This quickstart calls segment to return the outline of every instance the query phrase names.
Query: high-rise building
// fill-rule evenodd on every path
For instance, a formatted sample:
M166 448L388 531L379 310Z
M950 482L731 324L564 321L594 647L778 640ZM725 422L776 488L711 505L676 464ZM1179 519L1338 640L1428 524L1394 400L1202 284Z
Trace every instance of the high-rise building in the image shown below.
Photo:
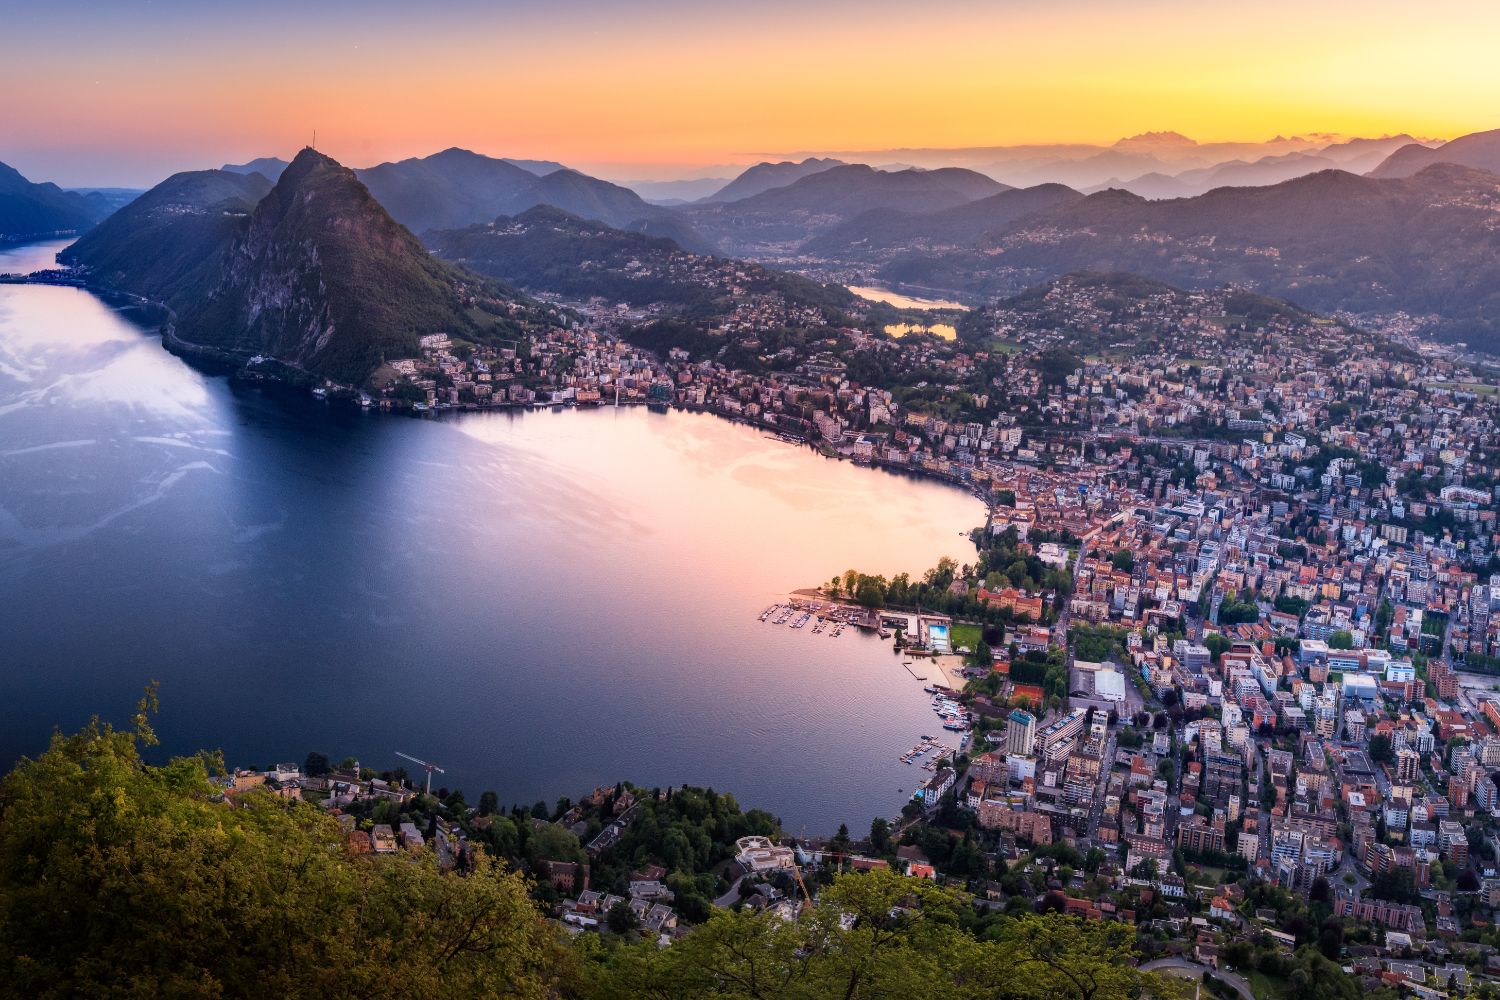
M1014 709L1007 718L1006 747L1008 755L1025 756L1031 753L1036 734L1036 718L1022 709Z
M1415 782L1420 769L1420 755L1409 748L1403 747L1396 752L1396 774L1398 781L1407 782Z
M1071 754L1077 734L1082 730L1085 714L1084 709L1077 709L1039 733L1036 738L1037 755L1047 765L1066 760Z

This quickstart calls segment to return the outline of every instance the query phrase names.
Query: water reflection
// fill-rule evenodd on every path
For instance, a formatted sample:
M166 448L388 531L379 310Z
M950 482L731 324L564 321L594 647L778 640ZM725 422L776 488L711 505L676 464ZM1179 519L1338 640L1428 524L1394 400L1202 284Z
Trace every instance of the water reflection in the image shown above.
M923 696L885 644L850 632L837 640L755 621L774 596L851 567L874 573L920 572L943 555L964 556L962 532L984 517L977 501L948 487L833 462L717 418L636 408L477 414L426 420L381 416L244 386L197 371L162 350L158 338L100 300L77 289L0 285L0 525L0 596L7 627L0 681L0 755L37 752L54 724L73 729L98 710L119 718L146 679L163 681L162 754L216 746L240 764L299 758L315 748L392 767L397 746L443 763L453 786L497 790L506 802L574 795L601 782L710 783L817 831L893 813L917 779L895 759L932 721Z

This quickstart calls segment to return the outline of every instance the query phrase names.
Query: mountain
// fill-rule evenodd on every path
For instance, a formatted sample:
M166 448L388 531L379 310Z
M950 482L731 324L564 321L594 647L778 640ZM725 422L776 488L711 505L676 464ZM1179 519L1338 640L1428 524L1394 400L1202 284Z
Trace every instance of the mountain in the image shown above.
M512 162L454 148L423 158L405 160L356 171L357 176L395 219L416 232L432 229L451 229L488 221L501 214L515 214L539 204L550 204L586 218L596 218L615 226L625 226L635 220L666 215L666 210L649 204L631 190L564 168L540 176Z
M821 159L810 157L800 162L786 161L775 163L764 161L751 167L715 192L702 200L712 202L727 202L741 200L771 189L789 185L809 175L843 165L843 161L831 158Z
M243 174L260 173L274 183L278 180L281 174L289 164L277 157L262 157L245 164L236 165L226 164L219 169L224 171Z
M784 187L774 188L734 202L682 206L676 210L693 228L732 256L775 256L798 252L801 245L820 233L869 210L883 208L909 212L937 211L994 195L1008 188L979 173L961 168L883 172L862 164L845 164L810 174Z
M91 267L95 283L163 300L172 299L186 276L229 242L237 228L274 185L263 174L208 170L177 173L123 207L69 246L60 258L64 262Z
M1206 287L1232 283L1321 311L1397 311L1444 316L1441 335L1500 348L1500 231L1494 223L1500 208L1496 176L1470 168L1438 163L1409 178L1371 179L1334 169L1265 187L1223 187L1194 198L1153 201L1119 190L1104 191L1020 218L985 235L973 249L899 256L878 273L883 281L987 295L1007 294L1073 270L1130 271L1186 287Z
M1087 195L1113 187L1120 188L1150 199L1191 197L1203 194L1217 187L1232 186L1265 186L1323 170L1340 168L1340 164L1334 160L1320 155L1303 153L1290 153L1280 156L1267 156L1255 162L1230 161L1205 168L1185 170L1171 178L1155 171L1124 183L1114 178L1103 184L1082 189Z
M1408 144L1398 149L1371 171L1370 176L1380 178L1411 176L1429 165L1437 163L1450 163L1500 174L1500 128L1462 136L1436 148L1429 148L1417 143Z
M813 238L800 249L803 254L843 261L867 261L887 259L899 252L970 246L985 233L1013 220L1061 203L1079 199L1083 195L1063 185L1047 184L1025 189L1009 189L986 198L936 212L914 213L885 208L872 209Z
M1083 194L1092 194L1103 190L1116 189L1124 190L1144 198L1155 200L1172 198L1191 197L1198 193L1193 186L1175 177L1158 172L1152 172L1128 181L1113 177L1099 185L1082 188Z
M799 276L740 261L691 255L672 239L641 232L614 229L543 204L513 217L500 216L491 224L422 233L423 241L437 257L464 264L467 268L532 290L550 292L578 299L600 296L611 302L623 301L638 306L661 304L684 316L705 317L731 314L744 299L736 296L734 285L749 293L777 292L795 304L825 308L843 308L853 301L852 293L839 286L825 286Z
M537 176L545 176L559 170L567 169L564 165L555 161L514 159L510 158L502 158L506 162L519 167Z
M310 148L304 148L223 246L189 276L171 303L177 311L176 336L187 343L267 354L321 376L359 383L386 358L415 355L420 336L436 332L463 333L475 327L465 308L469 290L463 271L432 257L413 235L391 217L350 170Z
M0 163L0 243L61 232L87 230L109 213L107 206L96 200L91 200L76 192L65 191L50 182L32 183L10 166Z
M1358 168L1350 165L1373 158L1372 167L1403 146L1420 142L1409 134L1403 133L1395 136L1386 136L1376 139L1355 138L1344 142L1325 145L1318 151L1321 156L1331 159L1354 173ZM1426 140L1423 145L1431 146L1442 145L1435 140Z
M1210 166L1212 161L1197 157L1170 162L1155 155L1161 147L1147 147L1146 151L1134 151L1127 149L1110 149L1081 160L1048 162L1022 172L1012 172L1008 180L1028 186L1044 183L1061 183L1077 189L1083 189L1115 177L1133 177L1148 173L1174 173L1184 169Z
M1197 141L1173 131L1139 133L1134 136L1122 138L1112 145L1114 149L1139 149L1154 150L1187 147L1195 147L1199 145Z
M101 219L113 212L118 210L145 193L143 189L119 188L72 188L64 190L83 196L93 209L98 212Z
M624 228L672 240L685 250L696 255L716 255L718 252L716 247L679 219L667 215L658 218L636 220Z

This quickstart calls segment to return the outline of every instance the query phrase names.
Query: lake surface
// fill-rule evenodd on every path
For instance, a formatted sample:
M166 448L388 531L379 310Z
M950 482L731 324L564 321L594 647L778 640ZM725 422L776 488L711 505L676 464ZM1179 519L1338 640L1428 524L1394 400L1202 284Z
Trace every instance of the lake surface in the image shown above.
M232 766L302 760L313 748L389 770L399 750L444 766L433 785L497 791L504 803L575 798L601 783L710 784L812 833L867 829L872 816L893 816L926 772L896 760L923 732L939 732L926 697L885 642L851 629L838 638L757 621L776 597L847 570L921 573L943 555L970 558L962 532L984 520L982 504L953 488L831 461L720 418L639 408L461 414L424 420L360 412L208 376L162 350L159 339L90 293L66 287L0 285L0 763L42 750L54 726L74 731L94 713L123 724L143 684L161 681L160 747L151 758L218 747ZM0 273L50 267L56 243L0 251Z
M946 300L914 297L905 295L880 288L848 286L850 291L867 300L884 302L902 309L966 309L961 303Z

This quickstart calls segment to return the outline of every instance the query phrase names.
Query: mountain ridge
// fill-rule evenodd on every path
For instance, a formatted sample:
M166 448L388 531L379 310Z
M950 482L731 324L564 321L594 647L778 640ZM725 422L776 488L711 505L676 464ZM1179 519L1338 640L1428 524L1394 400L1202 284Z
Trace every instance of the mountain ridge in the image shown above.
M714 193L698 200L703 203L736 201L774 188L786 186L806 176L837 166L845 165L843 160L809 157L801 162L789 161L774 162L762 161L749 168Z
M1434 149L1413 142L1396 150L1370 172L1370 177L1383 178L1408 177L1433 164L1447 163L1484 170L1500 175L1500 129L1464 135Z
M995 227L1063 201L1083 198L1082 194L1062 184L1045 184L1025 189L1009 189L988 197L932 213L911 213L890 209L871 209L809 240L802 248L802 253L848 261L878 260L890 253L896 243L939 240L951 246L969 245Z
M579 298L600 297L639 306L664 305L684 315L697 318L731 314L743 301L730 286L739 285L740 292L775 291L795 304L840 309L853 302L853 294L838 286L825 286L801 276L743 261L692 254L672 239L643 232L610 228L597 220L586 220L548 205L538 205L514 217L500 216L491 223L457 230L424 232L421 239L434 255L525 288Z
M962 168L885 172L864 164L846 164L809 174L788 185L766 190L739 201L680 206L676 211L688 224L730 256L753 257L757 255L795 252L805 241L869 209L886 208L912 212L941 210L987 197L1010 188L980 173Z
M172 304L178 310L177 335L182 341L225 349L265 353L317 375L359 383L387 357L412 356L421 334L465 331L474 325L465 312L466 285L463 271L432 257L406 227L395 221L351 170L310 148L302 149L229 240L190 276Z
M246 174L217 169L176 173L132 201L65 249L59 258L62 262L91 267L93 283L161 300L171 300L181 288L182 280L231 240L239 224L274 185L260 172Z
M979 295L1002 295L1073 270L1127 271L1190 288L1234 283L1320 311L1404 311L1445 316L1444 336L1500 342L1500 193L1500 177L1472 168L1437 163L1409 178L1375 179L1330 169L1265 187L1220 187L1194 198L1154 201L1114 188L1026 216L984 235L972 248L945 253L911 254L892 260L877 275L886 282L915 284Z
M540 176L509 160L493 158L454 146L431 155L355 170L356 175L393 217L416 233L431 229L451 229L489 221L501 214L512 214L545 203L585 217L598 218L614 226L624 226L635 220L672 214L666 209L651 205L630 189L565 168Z
M0 243L55 232L87 230L109 214L109 208L102 198L92 200L78 193L64 190L50 182L33 183L7 164L0 163Z

